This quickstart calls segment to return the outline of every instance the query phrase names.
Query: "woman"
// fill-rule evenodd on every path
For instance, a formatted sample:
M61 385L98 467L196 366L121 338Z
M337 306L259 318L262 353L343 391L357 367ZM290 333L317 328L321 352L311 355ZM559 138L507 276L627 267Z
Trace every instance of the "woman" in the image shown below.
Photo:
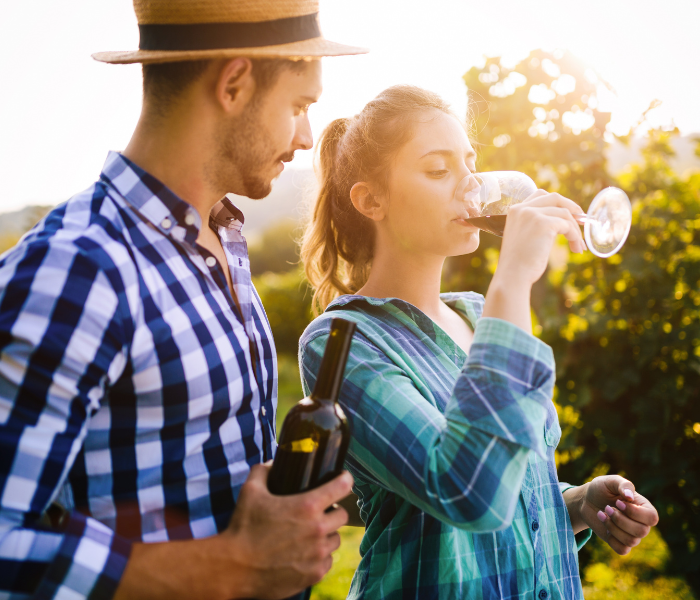
M497 270L485 298L472 292L440 294L440 277L445 257L473 252L479 244L479 231L463 220L473 209L466 201L476 158L463 126L438 96L411 86L397 86L383 92L352 119L338 119L327 128L320 143L322 186L302 250L307 275L315 290L315 300L326 311L306 329L299 346L305 391L312 389L333 316L358 322L340 398L353 432L346 466L353 475L366 532L360 548L362 559L351 586L350 598L582 598L575 534L586 531L578 546L590 537L590 528L620 554L626 554L657 522L656 512L627 479L605 475L579 487L558 483L553 453L562 434L551 398L555 376L551 349L531 334L530 290L544 271L555 236L564 233L574 253L586 249L572 214L583 212L573 201L540 190L509 214Z

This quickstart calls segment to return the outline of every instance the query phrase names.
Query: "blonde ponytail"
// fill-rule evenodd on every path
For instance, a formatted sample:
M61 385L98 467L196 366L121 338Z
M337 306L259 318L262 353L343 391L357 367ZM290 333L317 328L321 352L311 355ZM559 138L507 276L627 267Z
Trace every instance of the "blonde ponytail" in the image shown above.
M306 276L314 289L312 304L313 313L316 317L339 293L352 293L351 289L344 283L339 272L339 254L336 242L336 233L333 221L333 203L338 194L336 186L334 168L339 143L346 131L350 119L340 118L330 123L323 132L319 144L320 190L314 207L312 219L304 234L301 249L301 259L304 265Z

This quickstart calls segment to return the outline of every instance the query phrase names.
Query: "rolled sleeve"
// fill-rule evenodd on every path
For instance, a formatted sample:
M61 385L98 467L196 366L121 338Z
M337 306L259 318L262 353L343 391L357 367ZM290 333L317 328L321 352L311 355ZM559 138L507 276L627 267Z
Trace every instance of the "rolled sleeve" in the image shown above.
M0 596L44 598L110 598L116 589L128 557L130 544L117 536L108 527L73 510L63 530L52 530L41 523L41 516L60 491L84 441L91 415L100 407L106 385L120 375L125 361L125 345L118 307L118 298L105 273L84 252L71 244L39 242L15 249L0 262Z
M101 523L78 513L73 513L68 522L59 547L34 595L35 599L74 598L107 599L113 596L117 588L130 554L131 544Z
M499 437L534 451L544 459L546 453L545 442L542 431L546 416L546 407L551 401L554 383L554 359L552 349L542 341L509 322L494 318L482 318L477 323L469 356L455 387L453 401L447 410L448 418L463 419L472 427Z
M401 358L380 350L378 338L363 321L353 340L341 392L340 402L351 423L352 437L349 449L348 469L356 463L380 485L400 495L416 506L439 519L460 528L478 532L492 531L506 527L511 523L527 464L529 451L544 452L543 430L546 414L546 403L551 402L554 374L552 353L548 346L509 323L495 319L482 319L477 326L471 352L444 413L425 398L424 391L399 362ZM328 320L318 319L301 339L300 359L303 384L307 391L312 388L328 334Z

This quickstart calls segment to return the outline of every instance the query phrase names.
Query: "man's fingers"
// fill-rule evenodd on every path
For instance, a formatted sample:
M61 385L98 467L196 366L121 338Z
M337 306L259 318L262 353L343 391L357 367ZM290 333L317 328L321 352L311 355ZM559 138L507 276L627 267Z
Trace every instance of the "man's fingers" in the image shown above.
M247 480L247 481L263 483L267 487L267 480L269 473L271 467L272 461L269 461L263 464L256 464L251 467Z
M353 483L353 479L349 472L345 471L343 473L329 482L313 490L303 494L313 503L318 510L324 510L328 507L348 496L352 490Z
M321 521L323 533L325 535L331 534L336 531L341 527L347 524L349 517L348 513L343 507L338 507L323 514Z
M341 543L341 539L340 534L336 532L328 536L328 544L327 549L329 554L333 553L340 547Z

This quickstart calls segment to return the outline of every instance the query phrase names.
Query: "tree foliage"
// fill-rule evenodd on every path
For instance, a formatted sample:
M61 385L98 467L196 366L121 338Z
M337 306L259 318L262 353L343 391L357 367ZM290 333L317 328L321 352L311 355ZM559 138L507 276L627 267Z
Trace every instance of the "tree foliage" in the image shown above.
M256 276L267 272L282 273L296 270L299 263L298 245L295 240L299 233L299 223L290 219L285 219L275 223L264 231L254 243L250 244L249 251L252 275Z
M299 268L292 271L281 273L268 272L253 278L253 282L260 296L269 320L278 353L288 354L296 357L298 350L298 343L302 333L312 319L311 304L312 293Z
M569 310L552 311L542 316L543 338L553 346L558 362L559 404L570 407L569 417L581 421L583 427L573 429L560 450L565 454L560 469L563 478L580 479L605 471L626 473L635 483L639 491L653 501L661 516L659 528L673 556L668 570L684 575L696 594L700 589L700 362L700 173L684 181L676 178L668 166L670 132L652 132L643 165L632 169L619 179L621 184L635 200L632 232L623 252L606 261L587 255L573 258L564 270L550 277L558 286Z

